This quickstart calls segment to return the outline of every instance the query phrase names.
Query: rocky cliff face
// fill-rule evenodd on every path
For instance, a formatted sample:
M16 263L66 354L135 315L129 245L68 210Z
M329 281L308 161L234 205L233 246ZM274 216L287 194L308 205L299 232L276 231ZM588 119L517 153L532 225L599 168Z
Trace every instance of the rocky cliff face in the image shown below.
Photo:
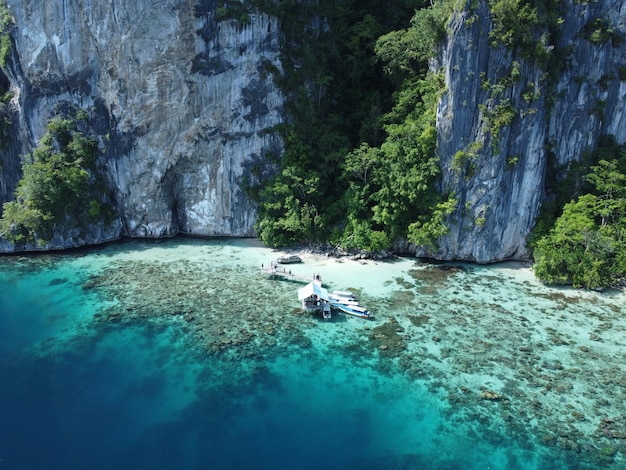
M280 154L283 145L272 128L282 120L283 99L267 69L279 66L279 22L263 13L218 21L217 0L60 0L55 2L5 0L16 21L11 36L14 45L6 71L14 96L12 103L13 133L0 162L0 203L11 197L19 176L19 155L32 151L43 134L50 116L60 109L72 107L90 110L92 130L99 136L105 171L120 218L110 227L85 234L59 235L48 248L60 248L110 240L121 236L158 237L179 234L253 236L254 208L242 191L241 180L271 171L266 154ZM418 251L420 255L487 262L530 256L525 243L544 199L544 177L549 164L566 165L596 145L600 137L611 134L620 143L626 142L626 45L625 6L622 0L585 1L565 0L558 35L543 45L549 53L561 56L564 67L549 77L545 66L522 57L515 48L493 45L489 35L494 26L486 0L471 1L452 17L436 68L443 69L446 88L438 108L438 148L442 168L441 191L453 193L459 204L450 219L450 233L438 241L438 249ZM4 243L0 251L14 249Z
M20 159L21 145L17 138L17 133L15 127L11 125L4 125L0 124L0 150L0 204L13 199L16 184L21 175L21 163ZM15 122L18 118L18 114L10 106L0 106L0 120L4 122ZM0 70L0 90L9 90L10 84L8 77Z
M216 21L217 2L213 0L134 0L37 2L30 0L7 0L7 4L16 21L12 34L14 49L7 69L14 97L12 105L19 119L15 131L21 144L14 156L31 151L44 133L47 122L57 108L71 106L90 110L93 129L99 136L104 155L106 176L110 183L119 214L119 222L108 231L76 238L53 240L52 248L114 239L120 236L159 237L183 232L201 235L252 236L255 210L243 193L241 183L250 165L270 152L281 152L281 141L271 130L281 119L282 98L266 68L266 62L279 67L278 23L274 18L253 13L243 22L235 19Z
M544 178L550 152L555 164L564 165L581 157L582 153L595 147L600 137L612 134L620 144L626 142L626 77L623 60L626 55L626 6L622 0L611 0L583 2L571 0L565 2L558 42L544 45L550 53L562 55L565 66L552 84L543 67L517 56L511 48L493 47L489 35L493 27L488 5L483 1L454 15L440 59L445 75L446 90L438 108L438 147L443 169L442 190L455 193L459 205L450 219L451 231L439 241L439 251L421 253L446 259L461 259L485 262L528 257L526 238L533 226L543 199Z

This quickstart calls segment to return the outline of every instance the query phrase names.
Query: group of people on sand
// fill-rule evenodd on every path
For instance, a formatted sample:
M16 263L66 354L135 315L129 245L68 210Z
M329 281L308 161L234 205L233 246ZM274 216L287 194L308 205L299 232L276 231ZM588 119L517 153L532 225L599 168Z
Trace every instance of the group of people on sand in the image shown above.
M282 267L282 271L280 268L277 262L273 260L270 263L270 268L273 272L277 271L290 275L292 275L291 268L287 271L285 267ZM314 273L313 276L313 280L321 282L321 275L319 274ZM263 262L261 265L261 269L264 269L264 265Z
M279 268L278 264L274 261L272 260L270 264L270 269L273 271L278 270ZM287 273L286 268L283 267L282 270L283 273ZM289 276L290 275L292 274L290 269L288 272ZM264 269L264 264L263 265L262 263L261 268Z

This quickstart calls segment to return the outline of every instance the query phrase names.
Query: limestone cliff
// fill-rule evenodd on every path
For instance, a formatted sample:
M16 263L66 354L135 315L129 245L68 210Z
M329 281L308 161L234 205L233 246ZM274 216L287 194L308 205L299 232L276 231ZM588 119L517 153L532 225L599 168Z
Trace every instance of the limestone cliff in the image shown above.
M11 137L0 157L0 203L11 197L19 176L19 155L31 152L44 133L49 118L60 110L73 107L89 110L91 127L103 150L102 162L118 218L110 227L86 233L59 234L47 248L61 248L115 239L121 236L158 237L179 234L246 236L254 234L255 211L240 185L247 178L253 181L272 172L275 159L266 157L282 153L282 142L273 128L284 120L283 99L268 70L280 70L280 25L276 18L260 13L224 14L224 5L240 5L216 0L61 0L55 1L5 0L16 22L11 32L12 50L0 83L8 82L13 93L10 111L13 123ZM449 220L450 232L438 241L438 249L417 249L419 255L486 262L530 256L525 242L545 198L544 181L548 166L566 166L596 145L601 136L612 135L620 143L626 142L626 48L625 3L621 0L564 0L557 31L532 31L535 40L547 54L560 59L558 67L525 57L517 48L493 43L493 17L487 0L470 0L452 17L434 69L443 72L445 87L437 112L438 150L442 167L441 191L454 194L459 204ZM0 243L0 251L14 249Z
M49 3L29 0L6 0L16 24L11 33L14 46L7 68L13 96L12 106L18 122L13 131L20 143L18 151L12 151L12 169L18 154L30 152L44 133L47 121L59 107L73 106L91 111L93 131L99 136L106 172L120 219L106 232L56 238L48 248L64 247L114 239L120 236L159 237L181 233L244 236L253 235L254 209L240 186L248 167L269 152L281 152L281 141L271 130L281 119L282 98L266 68L266 62L280 68L277 20L262 14L250 14L244 19L216 19L216 0L107 0L61 0ZM15 171L2 175L6 188L15 188Z
M446 89L438 108L438 148L443 174L441 190L454 193L458 200L458 207L450 219L450 233L439 241L439 251L422 253L445 259L460 259L484 262L529 257L526 238L533 226L544 196L544 180L549 157L558 167L579 159L582 153L595 147L600 137L611 134L620 143L626 142L626 77L623 60L626 55L626 4L621 0L585 1L569 0L564 2L558 33L542 46L550 54L557 54L563 66L555 77L548 77L544 66L515 54L515 47L493 46L490 34L494 26L487 2L467 2L466 8L454 15L449 25L447 38L439 58L439 65L444 69ZM540 42L542 31L536 36Z

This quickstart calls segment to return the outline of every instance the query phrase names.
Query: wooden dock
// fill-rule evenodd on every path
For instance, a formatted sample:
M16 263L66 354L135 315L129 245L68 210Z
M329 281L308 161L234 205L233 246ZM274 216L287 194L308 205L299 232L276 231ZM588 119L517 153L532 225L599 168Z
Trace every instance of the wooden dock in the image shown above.
M320 274L313 274L309 276L305 276L294 273L288 268L286 268L282 267L268 268L262 268L261 272L271 278L280 279L303 283L307 284L315 280L322 282Z

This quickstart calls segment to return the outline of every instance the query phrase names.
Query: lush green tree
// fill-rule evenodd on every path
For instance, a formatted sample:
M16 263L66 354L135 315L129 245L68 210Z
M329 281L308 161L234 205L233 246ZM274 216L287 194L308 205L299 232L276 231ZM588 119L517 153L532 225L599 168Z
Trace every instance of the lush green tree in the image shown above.
M445 25L452 11L452 2L444 0L430 2L429 7L417 10L412 18L410 27L402 30L395 30L381 36L376 43L375 51L377 56L384 64L385 71L390 75L405 78L413 75L417 72L422 72L427 65L429 59L435 56L437 47L446 35Z
M353 150L346 155L343 167L344 174L350 179L358 181L364 185L366 185L371 181L373 172L378 168L380 168L381 152L379 148L371 147L368 143L364 142L359 147Z
M18 183L15 193L15 200L5 203L0 221L0 234L5 238L15 243L37 242L41 244L47 243L57 228L77 228L103 220L108 213L107 199L102 180L97 170L98 146L96 140L78 131L77 121L73 119L54 118L49 122L47 131L32 155L26 155L23 160L23 177Z
M434 179L439 173L438 159L435 152L436 146L435 110L438 85L436 77L429 80L421 80L406 87L400 95L398 105L393 112L402 114L407 113L402 121L385 126L388 136L380 148L384 156L381 168L377 175L380 188L372 197L376 203L373 209L374 219L385 227L392 238L405 236L408 225L431 206L437 196L434 190Z
M363 248L370 243L366 241L362 246L358 244L359 237L353 237L353 232L361 221L366 221L367 227L371 230L372 209L373 202L372 195L378 187L376 174L380 171L383 159L381 149L374 147L370 147L366 142L347 154L343 166L343 177L347 182L347 188L342 197L342 207L348 221L345 231L337 242L351 248Z
M581 196L577 202L571 202L565 206L562 216L558 218L557 223L548 236L540 239L534 252L535 260L534 270L536 276L540 279L550 283L566 283L571 282L576 286L585 285L584 268L588 263L586 251L594 239L595 224L593 218L593 210L596 205L596 197L592 195Z
M534 249L538 240L547 235L555 223L557 218L561 215L565 204L584 194L597 194L595 187L591 182L590 176L593 167L598 165L601 160L609 162L614 161L618 163L618 169L621 173L626 174L626 159L622 155L624 148L616 143L613 136L604 136L599 139L597 148L592 151L584 152L579 161L571 162L564 166L554 165L554 155L548 150L548 165L545 180L547 196L533 230L528 239L529 246Z
M601 160L598 165L591 167L592 172L587 177L588 181L593 184L598 195L598 213L601 218L601 225L605 226L610 224L620 228L626 215L626 174L619 171L618 164L619 162L615 160L611 161Z
M493 26L490 36L494 44L501 43L509 47L519 46L526 47L533 41L533 33L535 29L540 23L536 8L527 0L489 0Z
M349 217L345 231L341 238L341 245L346 248L352 248L361 249L373 252L386 250L390 247L391 243L389 238L385 232L380 230L374 230L368 220L360 220L354 217Z
M381 143L384 135L380 122L384 110L389 107L395 86L382 71L382 65L375 56L374 49L377 38L410 18L412 10L423 2L412 0L392 2L345 0L296 2L281 1L279 5L270 2L262 8L270 8L281 20L283 35L282 71L276 71L276 79L288 97L287 110L291 117L289 125L281 127L285 149L274 176L248 191L259 205L257 231L264 241L273 245L329 239L333 231L343 230L348 222L347 206L352 205L351 196L356 200L370 197L368 192L355 186L344 172L354 175L356 163L344 163L352 148L366 142L373 147ZM369 217L367 211L355 210L359 217ZM365 167L364 176L370 171Z
M552 229L537 241L534 253L535 263L534 270L538 278L549 283L571 283L576 287L598 288L610 285L618 278L626 275L626 151L623 151L620 158L613 160L600 160L597 165L591 166L591 170L586 179L593 187L592 193L582 195L566 204Z
M274 245L330 240L347 247L374 250L388 248L394 238L407 237L409 225L419 222L421 240L444 231L442 217L432 224L426 223L442 201L434 187L439 170L436 152L435 106L443 84L437 74L429 74L428 60L435 54L437 44L443 37L452 2L423 0L392 2L346 0L332 1L298 2L297 16L284 1L275 13L281 16L285 37L282 73L276 78L288 96L287 108L292 116L290 124L282 129L285 149L274 176L250 191L258 204L258 234L264 242Z
M6 0L0 0L0 68L5 66L9 56L11 47L11 41L9 33L14 21L12 16L6 5Z
M435 246L435 240L440 237L448 233L449 229L446 223L447 217L453 213L457 205L457 200L450 195L447 199L437 202L428 214L420 216L417 221L410 224L408 228L407 238L409 242L419 246Z
M261 216L256 226L259 238L265 243L272 246L283 246L306 242L317 239L319 232L323 230L323 220L316 204L316 194L318 193L319 177L313 175L303 176L294 172L294 167L290 167L283 170L279 176L273 179L272 184L264 188L261 193L262 202L259 209Z

